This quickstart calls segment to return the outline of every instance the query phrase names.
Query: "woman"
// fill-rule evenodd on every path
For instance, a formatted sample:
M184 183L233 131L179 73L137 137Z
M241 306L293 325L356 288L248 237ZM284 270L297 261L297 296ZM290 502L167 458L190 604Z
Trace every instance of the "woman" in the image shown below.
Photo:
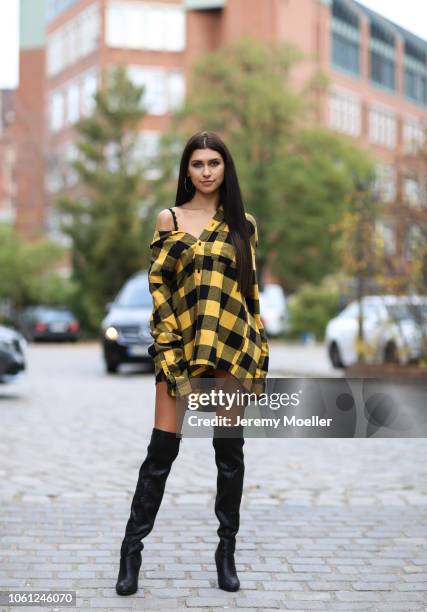
M196 133L188 142L182 154L175 207L162 210L158 216L153 239L150 245L152 251L149 272L149 285L153 300L153 310L150 322L151 334L154 340L149 352L155 363L156 381L155 421L145 460L141 467L121 549L120 567L116 590L121 595L136 593L143 546L142 539L151 532L163 497L166 481L178 453L182 437L181 428L186 409L176 399L184 398L197 388L197 376L221 380L221 388L232 392L238 388L257 394L264 391L268 368L269 350L259 311L259 295L255 259L258 236L256 222L253 216L245 212L233 160L227 147L216 134L209 132ZM243 427L236 424L236 417L242 415L242 407L233 407L232 413L220 407L216 414L230 417L232 427L214 427L213 443L218 471L215 512L220 524L218 530L219 542L215 554L219 588L229 591L237 591L240 585L234 562L235 538L239 528L239 514L244 474Z

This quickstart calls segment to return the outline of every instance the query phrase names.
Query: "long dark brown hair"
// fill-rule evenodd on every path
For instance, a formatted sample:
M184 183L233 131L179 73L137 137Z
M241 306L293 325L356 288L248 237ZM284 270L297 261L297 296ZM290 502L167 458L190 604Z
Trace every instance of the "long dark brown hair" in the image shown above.
M225 220L229 227L231 241L235 248L237 268L237 281L241 292L244 296L248 295L252 279L252 265L249 230L237 175L234 162L228 148L218 135L212 132L203 131L193 135L186 144L181 157L175 205L179 206L191 200L195 193L195 187L189 180L191 187L187 185L188 192L185 187L185 182L192 153L197 149L213 149L221 155L225 164L224 179L220 187L220 202L223 206Z

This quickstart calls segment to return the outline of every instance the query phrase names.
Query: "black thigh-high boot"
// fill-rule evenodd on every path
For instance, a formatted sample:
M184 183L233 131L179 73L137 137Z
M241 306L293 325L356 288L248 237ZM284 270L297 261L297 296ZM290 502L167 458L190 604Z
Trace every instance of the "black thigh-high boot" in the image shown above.
M239 529L240 515L240 507L243 489L244 472L245 472L243 447L244 443L243 426L225 428L230 437L217 437L217 433L221 432L224 434L224 427L214 427L214 436L212 440L215 451L215 459L218 470L217 483L217 492L215 504L215 512L220 524L217 532L220 540L215 553L219 588L228 591L238 591L240 583L236 570L234 556L236 539L236 535Z
M141 555L144 545L140 540L150 533L163 498L167 478L170 472L173 462L178 455L182 435L153 428L150 442L147 449L147 455L139 470L139 475L123 540L120 553L120 568L115 591L120 595L129 595L135 593L138 587L138 579L141 562Z

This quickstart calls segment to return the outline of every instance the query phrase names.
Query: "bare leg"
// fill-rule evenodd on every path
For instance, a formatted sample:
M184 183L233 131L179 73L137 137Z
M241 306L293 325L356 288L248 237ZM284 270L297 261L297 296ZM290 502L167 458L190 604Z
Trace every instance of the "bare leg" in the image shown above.
M167 479L174 461L178 455L181 441L181 437L177 435L177 431L181 429L182 420L185 413L181 410L178 418L175 398L170 397L167 392L167 385L165 381L161 381L156 386L155 423L145 459L140 468L136 487L131 506L131 510L121 548L119 576L116 585L116 592L120 595L129 595L137 591L138 585L138 577L142 559L141 552L144 547L142 540L150 533L153 528L156 516L162 501Z
M217 381L216 387L221 388L227 393L235 393L239 390L245 390L237 378L227 371L215 369L214 374ZM225 406L219 406L216 412L217 416L226 416L231 418L231 422L234 426L237 421L237 416L244 417L245 406L234 403L230 409L226 410Z
M169 395L167 391L167 385L166 381L161 381L156 384L155 415L155 420L154 427L161 430L174 433L181 432L183 420L185 415L185 406L183 409L179 407L176 398Z

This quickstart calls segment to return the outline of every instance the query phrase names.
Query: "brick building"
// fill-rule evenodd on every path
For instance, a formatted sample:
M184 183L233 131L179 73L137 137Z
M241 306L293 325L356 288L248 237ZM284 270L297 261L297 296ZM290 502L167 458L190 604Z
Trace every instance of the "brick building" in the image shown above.
M0 90L0 197L0 223L14 224L16 212L15 203L15 191L16 187L15 182L16 179L14 170L15 162L15 151L14 140L11 132L10 127L14 120L14 90Z
M64 163L75 155L73 124L78 118L91 110L93 93L99 85L102 70L115 62L126 63L135 82L146 85L145 102L149 110L141 126L139 154L149 158L155 150L158 136L168 123L169 114L184 99L189 66L199 54L216 49L245 35L268 41L288 41L298 46L308 56L295 75L296 81L303 82L315 68L321 68L330 76L332 84L328 93L319 103L319 119L321 123L348 135L373 152L378 160L378 184L384 200L393 200L399 189L410 204L419 205L419 189L406 160L423 140L427 117L427 42L371 11L354 0L204 0L47 0L44 49L39 49L39 63L45 52L44 72L39 83L39 71L22 72L20 89L36 88L35 105L44 97L44 174L46 191L43 206L33 206L33 216L23 197L25 189L17 190L18 225L28 233L29 223L55 236L57 225L53 208L48 205L54 193L73 186L76 178ZM389 240L393 239L393 227L385 227ZM23 9L28 10L31 3L21 0ZM29 63L28 49L22 49L21 56L25 54ZM37 107L34 114L39 116L42 110Z
M16 227L20 233L30 239L38 238L44 231L46 200L44 185L45 153L44 133L45 127L45 99L44 94L46 81L45 76L45 20L46 0L21 0L20 13L19 83L15 93L15 121L11 127L15 149L15 169Z

